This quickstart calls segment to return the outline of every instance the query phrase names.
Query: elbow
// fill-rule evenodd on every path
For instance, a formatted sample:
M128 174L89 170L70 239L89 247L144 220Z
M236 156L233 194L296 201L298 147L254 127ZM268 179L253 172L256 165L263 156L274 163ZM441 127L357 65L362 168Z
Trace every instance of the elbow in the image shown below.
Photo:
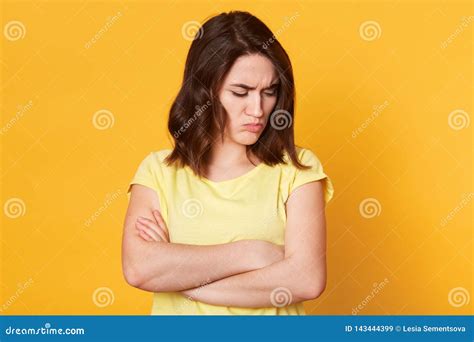
M326 280L324 279L316 279L312 280L307 280L301 288L299 293L300 299L301 297L303 301L312 300L317 298L324 292L326 285Z
M123 269L123 275L125 280L129 285L133 287L140 288L144 282L144 278L141 271L136 267L130 266L131 265L125 266L124 264Z
M152 279L146 276L143 270L136 267L126 266L128 267L123 267L123 273L125 281L131 286L145 291L154 292L163 292L167 289L163 287L164 283L161 279L157 279L156 277Z

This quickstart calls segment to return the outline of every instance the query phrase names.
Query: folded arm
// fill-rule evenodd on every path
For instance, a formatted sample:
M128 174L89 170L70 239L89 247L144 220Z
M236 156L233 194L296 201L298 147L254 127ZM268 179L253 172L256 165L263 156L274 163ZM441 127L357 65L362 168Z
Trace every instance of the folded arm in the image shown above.
M132 286L148 291L157 292L180 291L195 288L201 285L237 274L261 268L281 259L283 252L282 248L265 241L253 240L244 240L225 244L204 246L169 243L162 238L157 241L145 240L136 226L138 217L142 216L154 221L153 210L160 210L158 197L155 191L147 187L136 184L132 186L130 199L125 220L122 243L122 266L125 279ZM162 233L157 231L157 236Z
M283 306L318 297L324 290L326 282L326 234L323 189L322 181L306 183L294 191L287 202L287 223L285 237L285 252L284 259L260 269L228 277L194 289L183 291L183 294L195 300L215 305L242 307L260 307Z

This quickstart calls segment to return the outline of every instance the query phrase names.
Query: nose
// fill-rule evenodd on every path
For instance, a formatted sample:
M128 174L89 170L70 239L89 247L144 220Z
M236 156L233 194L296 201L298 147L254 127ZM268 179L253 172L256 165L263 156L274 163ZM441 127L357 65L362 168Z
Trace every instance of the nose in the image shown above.
M251 101L247 104L246 113L247 114L258 118L263 115L262 102L262 97L259 95L252 96L254 97L249 96L249 101Z

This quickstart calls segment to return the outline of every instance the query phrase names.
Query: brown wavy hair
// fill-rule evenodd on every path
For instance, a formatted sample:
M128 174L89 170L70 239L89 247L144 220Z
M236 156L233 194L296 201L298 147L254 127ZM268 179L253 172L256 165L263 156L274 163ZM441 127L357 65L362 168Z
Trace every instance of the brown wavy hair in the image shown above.
M259 54L269 59L273 64L279 77L278 98L269 120L278 119L274 114L283 114L288 117L279 117L290 123L288 127L281 129L275 129L273 124L268 123L257 141L252 145L247 146L247 156L251 152L264 163L271 166L284 162L284 153L287 152L293 164L300 169L308 169L298 159L294 142L294 104L295 90L292 66L288 55L269 28L260 20L248 12L233 11L226 13L222 13L207 20L196 33L187 56L182 86L170 109L168 125L168 129L174 140L173 152L164 161L169 165L177 163L179 167L188 166L200 177L205 175L212 145L219 133L224 140L224 130L226 126L227 114L219 100L218 95L224 79L237 58L244 55Z

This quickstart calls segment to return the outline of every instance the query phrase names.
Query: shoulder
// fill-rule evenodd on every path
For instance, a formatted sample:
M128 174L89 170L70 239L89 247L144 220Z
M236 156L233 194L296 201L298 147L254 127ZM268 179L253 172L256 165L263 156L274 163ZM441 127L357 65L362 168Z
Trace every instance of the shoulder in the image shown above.
M296 155L298 160L304 165L314 168L320 167L321 163L318 157L311 149L299 146L295 146ZM285 152L284 157L286 164L284 167L291 170L296 170L297 168L293 164L287 152Z
M155 159L160 162L163 162L166 157L172 152L172 149L160 149L162 150L152 151L149 155L149 157Z
M164 161L166 157L170 154L172 150L170 149L162 149L155 151L149 152L143 160L142 163L147 164L151 166L158 167L165 167Z
M143 177L147 175L152 175L159 178L167 171L168 167L164 161L171 151L170 149L164 149L150 152L142 158L137 171L136 176Z

